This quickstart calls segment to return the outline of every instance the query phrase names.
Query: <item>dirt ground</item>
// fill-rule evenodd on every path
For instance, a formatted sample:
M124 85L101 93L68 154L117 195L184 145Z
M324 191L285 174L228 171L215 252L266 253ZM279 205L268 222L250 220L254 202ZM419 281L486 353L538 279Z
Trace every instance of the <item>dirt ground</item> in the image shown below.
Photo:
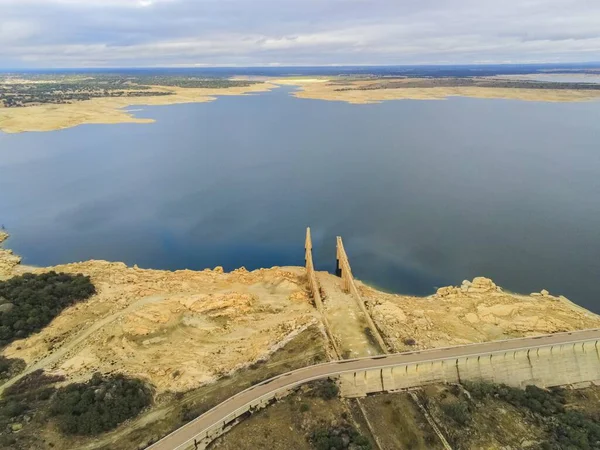
M228 398L252 385L277 375L308 365L327 361L327 343L323 332L317 327L313 326L300 333L277 351L266 361L251 365L248 369L239 371L230 376L222 378L216 382L182 393L167 393L159 397L156 406L130 423L124 425L100 438L69 442L64 448L77 448L81 450L127 450L143 446L165 435Z
M435 450L444 448L435 432L408 393L402 391L401 393L373 395L360 400L366 412L375 433L383 450L407 449L414 450Z
M331 327L331 331L338 344L343 358L353 358L370 356L380 354L381 351L375 342L371 342L367 333L368 325L364 315L353 296L343 291L341 286L342 280L325 272L319 272L317 276L324 296L324 312Z
M542 443L548 441L549 429L525 407L517 407L497 398L469 399L463 388L455 385L436 384L427 386L415 392L446 439L454 450L479 450L540 449ZM356 403L339 399L325 400L311 396L308 389L304 389L253 415L214 442L209 448L216 450L293 449L312 450L309 440L311 432L318 427L327 426L332 427L345 419L353 423L357 421L359 431L373 442L371 431L362 423ZM444 448L439 437L435 433L419 408L407 392L375 394L360 400L382 450L435 450ZM566 409L580 411L596 416L600 387L591 386L586 388L566 391ZM453 415L447 412L449 406L460 403L469 404L464 423L456 421Z
M355 401L346 401L338 398L330 399L323 399L313 393L311 386L305 386L297 392L255 414L235 427L229 432L209 445L209 450L252 450L261 449L282 450L310 450L314 449L310 442L310 434L317 429L336 427L344 423L352 424L360 434L371 440L368 429L360 417L360 412L356 405Z
M524 408L517 408L506 402L494 399L487 399L481 402L474 403L465 399L463 395L456 395L459 390L456 386L438 385L431 385L424 388L419 395L431 415L452 447L457 450L502 449L509 449L540 448L539 443L545 440L545 432L539 422ZM460 402L469 404L471 410L467 415L466 423L459 423L443 411L445 407Z
M296 336L274 353L265 361L253 364L246 370L240 370L230 376L223 377L217 381L185 392L167 392L157 395L153 406L135 418L121 425L114 431L97 436L86 437L66 436L58 431L53 421L49 419L44 409L32 411L29 421L21 421L22 429L15 435L19 440L19 445L14 448L49 450L127 450L143 448L174 430L231 396L261 381L298 368L325 361L327 357L327 345L324 333L319 327L312 326Z
M25 373L41 368L54 373L66 375L69 381L87 379L96 371L107 373L117 372L144 379L153 384L159 393L167 391L185 391L213 381L222 376L265 358L307 327L317 322L316 314L305 292L302 275L284 268L263 269L252 272L241 269L225 274L220 268L200 272L186 271L172 272L131 268L119 263L91 261L33 270L37 272L51 270L90 275L99 293L87 301L68 308L47 327L26 339L15 341L2 351L6 357L23 359L29 365Z

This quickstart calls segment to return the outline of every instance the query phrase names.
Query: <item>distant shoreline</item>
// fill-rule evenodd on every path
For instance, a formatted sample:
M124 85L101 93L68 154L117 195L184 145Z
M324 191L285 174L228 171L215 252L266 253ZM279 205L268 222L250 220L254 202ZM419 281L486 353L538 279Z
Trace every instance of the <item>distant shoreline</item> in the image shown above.
M580 102L600 100L600 89L589 90L577 89L529 88L526 81L522 86L516 83L517 87L443 86L435 86L435 79L413 79L409 78L398 80L377 79L373 80L335 80L331 82L318 82L314 79L276 79L274 83L298 86L300 89L291 95L299 98L338 101L354 104L370 104L393 100L445 100L451 97L464 97L486 99L502 99L543 102ZM425 86L419 87L409 86L417 81ZM408 87L403 87L404 82Z
M46 104L24 107L10 108L0 107L0 131L10 134L26 132L35 132L52 131L69 128L85 124L149 123L153 123L154 119L135 118L134 111L125 109L132 106L151 106L190 103L200 103L216 101L219 96L231 96L244 95L257 92L265 92L273 89L278 86L267 82L241 87L215 88L184 88L168 86L152 86L158 91L170 91L172 95L162 95L141 97L97 98L65 104Z
M579 102L600 100L600 89L536 88L528 88L526 82L516 87L488 87L461 85L448 85L447 78L378 78L307 76L278 78L262 78L261 82L247 86L220 88L191 88L171 86L152 86L152 90L157 92L156 96L130 97L103 97L63 104L52 103L23 107L0 107L0 132L10 133L54 131L86 124L153 123L155 119L134 117L137 110L126 109L132 107L211 102L222 96L244 95L269 91L282 86L297 86L298 90L290 94L294 97L330 101L340 101L352 104L370 104L393 100L444 100L455 96L486 99L505 99L544 102ZM167 91L171 95L158 95ZM481 78L486 82L493 78Z

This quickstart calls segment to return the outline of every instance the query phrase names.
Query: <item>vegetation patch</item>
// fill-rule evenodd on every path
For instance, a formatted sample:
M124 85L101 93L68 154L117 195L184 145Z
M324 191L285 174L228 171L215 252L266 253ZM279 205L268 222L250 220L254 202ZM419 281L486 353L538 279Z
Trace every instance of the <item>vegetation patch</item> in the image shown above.
M26 376L5 390L0 401L0 448L39 448L37 443L30 440L30 436L24 435L22 429L34 422L38 423L43 420L42 416L50 399L56 390L53 385L57 382L63 381L65 377L47 375L40 369Z
M14 340L24 338L40 330L48 324L67 307L79 301L85 300L95 293L95 288L88 276L63 274L52 271L44 274L30 274L14 277L6 281L0 281L0 346L6 345Z
M320 428L312 432L310 439L311 443L316 450L342 450L346 449L361 450L370 450L372 447L370 441L364 436L359 433L354 427L346 423L333 427Z
M72 384L58 390L52 401L50 409L50 414L55 417L60 430L66 434L87 435L96 435L113 429L126 420L136 416L152 403L152 391L141 380L130 379L122 375L115 375L104 377L97 372L89 382Z
M0 355L0 385L15 376L19 373L24 370L26 364L23 360L15 358L11 359Z
M91 380L86 383L71 384L57 389L54 385L65 380L63 376L46 374L41 369L27 375L11 386L5 389L0 402L0 448L22 449L47 448L46 436L51 436L60 442L64 438L67 443L71 435L96 435L112 429L135 415L152 403L152 391L142 381L118 375L105 377L96 373ZM48 434L48 430L56 428L48 426L50 419L65 436L61 439L60 435L54 431ZM55 440L49 447L64 448L74 448L69 444L57 445Z
M548 434L548 440L542 443L542 448L546 450L579 449L588 450L600 448L600 412L596 409L595 414L586 413L567 408L566 403L565 391L561 389L544 390L534 386L527 386L525 390L515 388L508 386L482 382L478 383L464 383L474 399L482 399L493 397L500 399L517 407L524 408L543 422Z
M395 393L380 393L368 396L360 400L370 422L373 433L377 436L381 449L425 450L439 450L443 449L441 442L417 405L408 393L403 392Z
M311 385L312 389L311 394L313 396L319 397L325 400L331 400L338 397L339 392L339 388L337 384L332 380L328 379L326 380L313 382Z
M150 86L217 89L223 89L233 87L246 87L259 82L247 80L231 80L224 78L210 78L194 76L176 76L109 74L87 74L83 76L48 74L19 74L17 78L13 75L0 76L0 105L9 108L25 107L43 104L66 104L98 98L169 96L174 92L153 90Z
M468 425L471 421L471 410L468 403L465 401L455 401L457 402L447 403L442 405L442 409L445 415L451 419L456 425L460 426L464 426Z

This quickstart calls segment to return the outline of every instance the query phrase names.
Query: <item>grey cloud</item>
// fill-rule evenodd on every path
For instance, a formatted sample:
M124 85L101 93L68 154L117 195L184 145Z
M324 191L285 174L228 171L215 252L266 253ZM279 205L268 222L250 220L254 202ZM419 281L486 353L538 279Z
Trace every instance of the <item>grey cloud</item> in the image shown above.
M600 61L600 2L581 0L507 0L500 2L471 0L277 0L0 0L0 67L155 66L167 65L380 64L566 61Z

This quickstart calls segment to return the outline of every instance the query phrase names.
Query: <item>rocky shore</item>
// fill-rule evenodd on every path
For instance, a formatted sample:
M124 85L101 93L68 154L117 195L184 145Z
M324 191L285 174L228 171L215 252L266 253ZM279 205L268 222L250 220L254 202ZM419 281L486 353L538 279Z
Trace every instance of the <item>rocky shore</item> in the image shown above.
M49 372L64 375L71 380L86 380L95 372L128 374L151 382L159 392L188 390L213 381L227 374L266 358L285 342L307 327L316 324L322 328L319 316L308 295L304 267L278 267L248 271L244 267L226 274L221 267L199 271L166 271L129 267L122 263L93 260L45 268L19 267L20 258L7 249L0 248L0 276L4 279L27 272L41 273L49 271L89 275L98 293L89 299L66 309L39 333L14 342L2 350L3 356L25 360L29 371L42 368ZM478 277L461 285L441 288L430 297L415 297L383 293L360 283L360 290L376 325L394 351L448 346L573 330L600 327L600 317L546 291L525 295L507 293L488 278ZM324 283L338 283L339 279L333 275L321 272L318 278ZM2 232L0 242L8 236Z

